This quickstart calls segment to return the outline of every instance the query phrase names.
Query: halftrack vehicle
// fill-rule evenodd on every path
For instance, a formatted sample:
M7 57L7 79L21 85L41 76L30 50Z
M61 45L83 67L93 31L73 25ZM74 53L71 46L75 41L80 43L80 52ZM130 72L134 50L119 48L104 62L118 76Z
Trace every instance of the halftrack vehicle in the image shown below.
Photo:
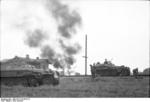
M31 68L34 70L23 69L25 70L12 69L14 70L8 69L10 70L1 70L1 77L0 75L1 80L1 84L8 85L8 86L17 85L22 84L20 85L27 86L32 86L47 85L45 84L50 85L58 85L59 83L59 78L57 74L58 73L51 70L48 71L38 70L35 68Z
M129 76L130 74L130 68L129 67L121 66L117 66L113 64L109 61L105 60L105 62L101 64L99 63L91 65L90 64L91 70L91 74L93 78L94 78L98 76Z
M26 86L33 86L46 85L44 84L51 85L58 85L59 83L59 73L48 68L49 62L47 60L43 59L35 59L23 58L15 57L15 58L7 60L8 61L2 62L0 63L1 69L0 67L1 74L0 76L1 80L1 84L10 85L8 86L16 85L20 84Z

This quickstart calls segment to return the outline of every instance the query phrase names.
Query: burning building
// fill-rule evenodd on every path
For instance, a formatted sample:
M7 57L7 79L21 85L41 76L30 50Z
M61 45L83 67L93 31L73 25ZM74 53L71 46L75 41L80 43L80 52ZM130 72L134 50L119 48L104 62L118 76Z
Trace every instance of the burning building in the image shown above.
M38 56L36 59L32 59L28 56L30 55L26 55L25 59L24 57L20 57L16 56L14 58L7 60L1 62L1 69L20 69L20 70L25 68L29 68L30 69L34 67L35 68L44 70L48 70L48 65L51 64L48 59L40 59Z

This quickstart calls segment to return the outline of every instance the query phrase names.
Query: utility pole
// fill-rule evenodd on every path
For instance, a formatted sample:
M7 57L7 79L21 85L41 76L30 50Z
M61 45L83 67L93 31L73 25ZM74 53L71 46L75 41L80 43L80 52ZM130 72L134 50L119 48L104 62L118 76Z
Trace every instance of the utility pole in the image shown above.
M88 59L87 54L87 35L85 35L85 56L83 56L85 59L85 77L87 74L87 57Z

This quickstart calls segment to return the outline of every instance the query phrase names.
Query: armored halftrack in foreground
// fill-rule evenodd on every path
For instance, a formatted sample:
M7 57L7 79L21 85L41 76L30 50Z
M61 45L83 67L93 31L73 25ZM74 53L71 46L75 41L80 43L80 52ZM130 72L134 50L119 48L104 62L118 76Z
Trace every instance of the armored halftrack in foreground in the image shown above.
M33 70L23 69L25 70L20 70L16 69L10 70L11 69L7 70L1 70L1 84L8 85L8 86L17 85L22 84L20 85L27 86L33 86L46 85L44 84L51 85L58 85L59 83L59 77L58 77L56 72L50 70L48 71L36 70L38 69L33 68Z
M33 86L46 85L44 84L51 85L58 85L59 83L59 76L58 72L54 71L51 70L47 68L48 63L44 61L40 59L36 60L31 59L27 59L15 57L15 58L2 63L1 64L1 69L0 67L1 73L0 77L1 79L1 84L7 85L10 86L16 85L20 85L20 84L24 86ZM45 64L43 63L45 62Z
M101 64L99 63L91 65L90 64L91 69L91 73L93 78L97 77L98 76L129 76L130 74L130 68L129 67L121 66L117 66L113 64L109 61L105 60L105 62Z

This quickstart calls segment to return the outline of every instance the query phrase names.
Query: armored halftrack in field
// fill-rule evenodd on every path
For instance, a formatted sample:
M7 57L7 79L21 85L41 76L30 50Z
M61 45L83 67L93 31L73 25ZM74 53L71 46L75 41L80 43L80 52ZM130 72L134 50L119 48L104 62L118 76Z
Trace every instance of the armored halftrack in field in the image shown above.
M93 78L97 77L98 76L129 76L130 74L130 68L129 67L121 66L117 66L113 64L109 61L105 60L105 62L101 64L99 63L91 65L90 64L91 69L91 73Z
M1 70L1 84L12 86L13 85L18 85L20 84L26 86L32 86L47 85L45 84L50 85L58 85L59 83L59 77L58 77L56 72L49 70L50 71L37 70L37 69L33 67L32 70L28 69L30 70L26 69L22 70L15 69L11 70L12 69L7 70L9 69L5 70Z
M39 63L42 61L38 60L24 59L19 58L15 58L13 59L12 59L3 63L1 63L1 74L0 76L1 80L1 84L7 85L9 86L16 85L20 84L24 86L33 86L46 85L44 84L51 85L58 85L59 83L59 73L55 71L53 71L47 68L45 69L43 69L44 65L48 66L46 65L48 64L44 64L43 66L40 65L44 63ZM40 68L41 67L43 68Z

